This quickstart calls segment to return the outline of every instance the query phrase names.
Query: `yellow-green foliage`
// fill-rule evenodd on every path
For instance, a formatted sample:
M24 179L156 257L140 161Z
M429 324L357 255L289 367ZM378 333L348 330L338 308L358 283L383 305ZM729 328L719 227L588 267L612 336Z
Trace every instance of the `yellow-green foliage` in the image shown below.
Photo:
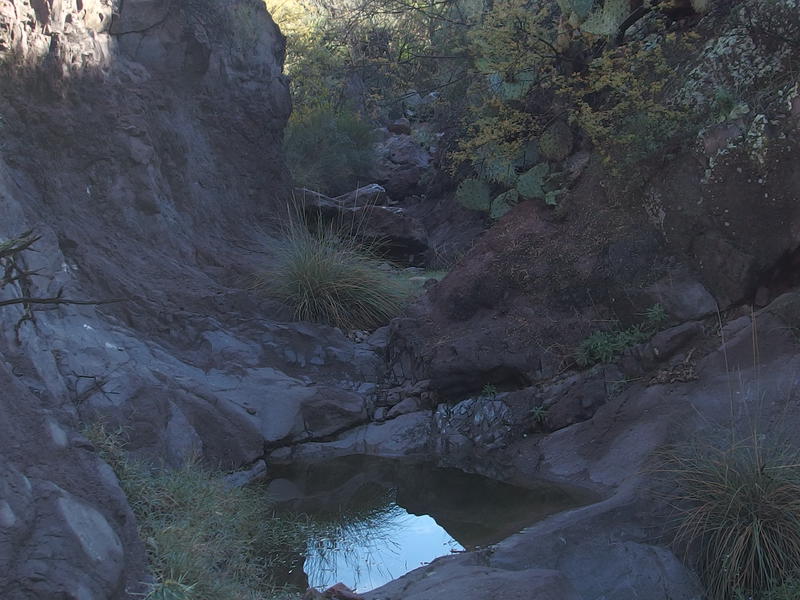
M677 134L685 124L687 115L666 100L667 87L675 71L669 67L660 46L646 46L640 43L632 43L608 51L592 61L585 72L562 78L561 95L570 110L573 119L589 137L613 174L623 176L631 165L652 157L661 151L668 140Z
M555 44L556 30L552 26L553 16L548 3L541 3L534 6L523 0L498 0L469 34L470 48L478 75L471 92L473 103L466 117L466 130L459 143L458 149L450 155L456 166L470 162L478 168L488 154L514 160L527 143L539 133L546 121L541 116L528 110L522 101L530 91L549 82L556 73L558 54Z

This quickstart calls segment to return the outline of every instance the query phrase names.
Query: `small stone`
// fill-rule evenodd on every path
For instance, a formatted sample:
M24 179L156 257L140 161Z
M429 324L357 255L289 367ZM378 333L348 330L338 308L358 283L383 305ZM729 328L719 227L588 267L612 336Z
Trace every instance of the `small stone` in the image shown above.
M331 598L335 600L363 600L363 597L355 592L344 584L340 582L329 588L324 592L324 597Z
M388 126L388 130L392 133L402 135L410 135L411 131L411 126L410 121L406 118L401 118L396 120Z

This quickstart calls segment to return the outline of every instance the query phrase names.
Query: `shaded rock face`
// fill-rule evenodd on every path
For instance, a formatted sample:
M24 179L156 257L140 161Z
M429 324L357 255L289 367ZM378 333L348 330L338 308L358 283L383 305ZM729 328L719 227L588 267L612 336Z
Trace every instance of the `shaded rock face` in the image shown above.
M280 309L245 290L248 276L259 269L261 236L288 191L288 178L280 156L281 133L290 110L287 83L281 71L285 41L259 0L173 2L158 0L31 2L0 2L0 241L32 229L42 238L16 258L24 278L0 288L2 300L24 296L93 300L118 299L118 303L89 306L12 305L0 309L0 440L0 597L12 600L65 597L98 600L130 597L147 578L131 512L109 467L98 460L89 443L76 433L81 423L102 419L112 428L124 426L133 455L177 465L197 452L215 466L233 468L257 462L267 445L297 438L314 440L363 423L382 362L369 344L354 344L337 329L271 322L265 316L281 317Z
M0 596L9 600L48 598L127 598L126 589L132 593L141 592L145 580L143 547L137 537L135 520L113 473L108 466L97 458L88 442L74 431L75 421L58 408L47 407L13 375L6 363L0 364L0 383L5 391L0 401L0 524Z

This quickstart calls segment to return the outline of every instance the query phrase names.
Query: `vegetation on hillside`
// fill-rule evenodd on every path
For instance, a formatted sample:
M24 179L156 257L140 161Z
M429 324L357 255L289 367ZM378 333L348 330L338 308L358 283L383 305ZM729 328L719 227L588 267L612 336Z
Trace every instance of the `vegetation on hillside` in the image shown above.
M141 539L145 542L151 571L155 579L147 596L147 600L263 600L290 597L276 577L277 573L288 572L305 543L307 532L305 522L286 515L278 516L271 510L262 490L251 488L228 488L221 476L191 462L177 469L155 468L127 457L124 437L121 432L113 432L96 423L85 431L103 459L113 468L136 516Z
M369 170L369 156L359 155L351 170L330 165L356 149L357 137L339 136L340 124L359 122L365 129L406 116L418 130L424 126L440 135L438 162L462 205L499 219L523 199L560 206L574 178L570 159L590 152L600 160L612 198L626 207L658 213L640 194L649 177L678 154L702 142L704 132L722 125L739 132L709 159L709 173L718 155L744 148L756 166L765 164L766 132L773 116L787 113L800 94L797 85L800 14L796 0L730 3L711 0L593 0L266 0L289 37L288 73L291 77L296 111L287 141L295 178L325 191L341 189ZM797 460L793 454L765 448L757 441L678 456L674 470L679 480L683 521L677 538L693 552L712 597L792 597L800 567L800 515ZM280 296L294 305L297 316L348 325L385 319L398 305L393 295L370 300L362 309L355 298L340 303L342 291L300 290L301 271L322 272L321 254L338 256L341 241L299 233L286 245L291 248L275 275ZM635 327L595 333L578 347L576 359L582 366L612 360L628 346L651 338L665 317L656 310ZM361 274L364 265L347 250L324 269L345 267ZM360 296L383 285L372 281L346 286ZM320 141L316 152L301 147L301 138ZM305 258L297 270L288 255ZM314 277L328 286L328 274Z
M669 471L676 476L677 488L672 500L679 512L676 542L685 548L689 557L693 559L712 599L751 598L771 599L797 597L797 578L800 573L800 453L789 444L776 442L763 434L753 433L743 439L729 438L718 444L698 444L676 452L671 457Z

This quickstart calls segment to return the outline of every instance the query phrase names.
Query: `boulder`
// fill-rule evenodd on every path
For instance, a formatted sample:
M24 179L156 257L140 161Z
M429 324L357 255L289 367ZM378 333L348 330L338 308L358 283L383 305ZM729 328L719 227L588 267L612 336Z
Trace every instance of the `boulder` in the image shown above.
M387 190L389 196L397 200L401 200L424 191L421 182L431 167L432 157L428 151L409 135L402 134L390 136L387 140L376 144L377 163L374 173L374 179Z
M420 220L412 216L404 208L379 205L368 201L370 197L377 199L381 197L383 188L376 186L368 186L336 198L330 198L318 193L305 190L298 191L302 195L304 207L307 213L322 215L325 220L343 228L345 233L353 235L374 246L388 258L409 265L427 265L430 255L426 229Z
M414 571L392 582L365 594L365 600L430 600L434 598L468 600L484 600L488 598L508 600L581 600L582 598L560 572L546 569L506 570L470 563L476 561L439 559L428 567Z

